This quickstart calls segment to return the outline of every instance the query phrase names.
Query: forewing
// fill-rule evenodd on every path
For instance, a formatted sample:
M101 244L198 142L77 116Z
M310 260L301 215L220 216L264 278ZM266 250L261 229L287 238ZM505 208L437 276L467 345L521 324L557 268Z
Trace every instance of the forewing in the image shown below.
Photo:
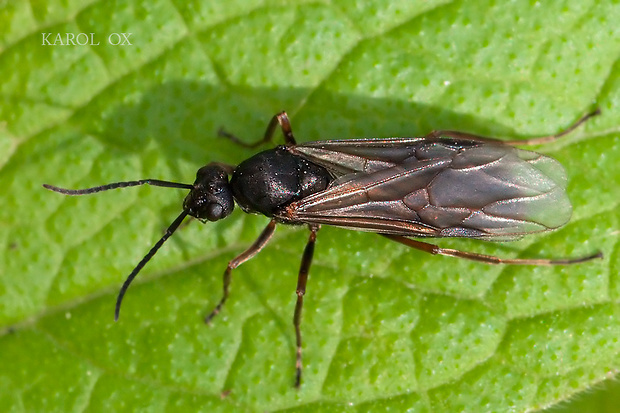
M391 234L427 237L459 237L513 239L529 233L545 231L562 226L571 216L571 206L565 192L566 178L563 168L557 161L543 155L496 143L448 139L396 139L392 140L355 140L356 145L343 145L341 141L316 142L316 146L294 147L311 161L327 167L338 177L327 190L312 195L290 205L279 218L290 221L323 224Z
M416 151L424 140L423 138L389 138L387 139L356 139L307 142L290 148L291 151L304 157L311 161L328 169L337 176L357 172L371 173L393 167L412 157L416 157Z

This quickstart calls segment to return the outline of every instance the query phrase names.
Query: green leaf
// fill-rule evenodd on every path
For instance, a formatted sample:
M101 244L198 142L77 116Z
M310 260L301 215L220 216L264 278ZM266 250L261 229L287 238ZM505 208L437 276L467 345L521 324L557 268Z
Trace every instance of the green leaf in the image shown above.
M559 403L616 375L620 366L620 250L618 246L620 160L620 5L614 1L512 2L379 1L353 2L84 1L4 2L0 12L0 197L0 243L5 252L0 259L0 403L6 411L371 411L532 411ZM440 246L506 257L579 257L602 250L605 259L564 267L491 266L447 257L432 257L373 235L325 227L320 230L306 295L302 324L304 368L302 389L294 390L295 339L292 323L298 267L308 231L280 226L268 248L233 272L230 300L209 327L201 322L221 297L221 276L227 262L251 244L269 220L237 211L228 220L202 225L195 220L182 227L145 268L126 295L119 323L113 323L114 299L123 280L180 211L184 191L146 187L117 190L84 197L67 197L42 189L43 182L73 189L147 177L192 183L197 168L212 161L236 164L253 153L215 136L221 126L251 142L260 138L272 114L287 109L299 141L369 136L419 136L433 129L455 129L485 135L518 138L557 133L597 106L604 113L564 139L537 149L558 159L566 167L574 210L572 222L558 231L510 243L487 243L468 240L438 240ZM583 395L562 411L614 411L617 390L611 385L606 392ZM110 45L123 39L118 33L131 33L130 44ZM67 32L88 45L68 44Z

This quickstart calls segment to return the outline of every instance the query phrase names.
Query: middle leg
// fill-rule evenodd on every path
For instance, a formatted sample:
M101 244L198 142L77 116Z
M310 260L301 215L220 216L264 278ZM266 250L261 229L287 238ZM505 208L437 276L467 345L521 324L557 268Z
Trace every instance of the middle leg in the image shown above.
M297 298L293 320L296 336L296 364L295 387L299 388L301 383L302 365L302 340L300 327L301 323L301 316L304 298L309 271L312 261L316 239L316 234L319 228L318 226L310 226L310 235L302 257L298 278L297 286L296 290Z

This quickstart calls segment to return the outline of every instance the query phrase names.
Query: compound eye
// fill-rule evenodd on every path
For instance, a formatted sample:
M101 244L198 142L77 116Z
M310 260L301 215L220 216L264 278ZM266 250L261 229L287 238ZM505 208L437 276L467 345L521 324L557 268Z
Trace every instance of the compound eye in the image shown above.
M206 208L206 218L210 221L216 221L225 217L224 214L224 209L221 204L213 203Z

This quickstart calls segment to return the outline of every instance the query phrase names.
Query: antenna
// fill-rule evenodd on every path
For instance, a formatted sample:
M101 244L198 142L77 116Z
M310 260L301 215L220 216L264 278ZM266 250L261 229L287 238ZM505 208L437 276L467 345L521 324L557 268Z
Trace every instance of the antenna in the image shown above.
M157 242L132 271L123 284L119 292L116 303L115 312L115 321L118 321L122 300L129 286L133 280L150 259L151 259L168 238L174 233L181 223L188 214L188 210L184 210L174 221L168 228L162 238Z
M108 190L143 185L149 185L163 187L186 189L190 190L195 189L193 185L153 179L145 179L143 180L118 182L84 189L66 189L43 183L43 187L49 190L67 195L82 195L91 194ZM115 321L118 321L122 300L128 288L133 280L141 270L155 254L165 242L178 228L184 219L189 214L189 210L184 210L173 222L168 228L162 238L157 242L132 271L123 284L118 295L115 310Z
M83 195L95 193L118 188L122 188L143 185L147 184L154 186L187 189L192 190L194 185L151 179L145 179L143 180L118 182L90 188L73 190L75 189L66 189L47 184L43 184L43 187L49 190L67 195Z

